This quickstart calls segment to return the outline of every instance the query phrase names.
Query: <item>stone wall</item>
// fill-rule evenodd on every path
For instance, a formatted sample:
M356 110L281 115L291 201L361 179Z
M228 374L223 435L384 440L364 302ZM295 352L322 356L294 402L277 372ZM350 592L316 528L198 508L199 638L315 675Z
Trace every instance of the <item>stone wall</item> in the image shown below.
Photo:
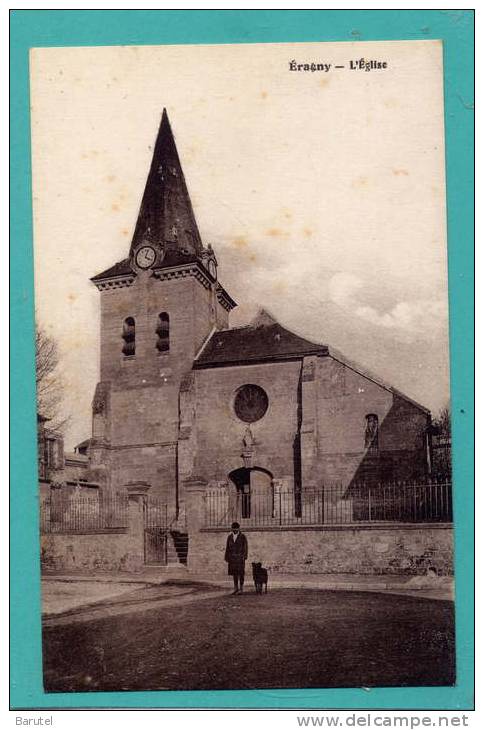
M424 437L428 416L427 410L382 386L333 357L316 358L315 374L317 389L314 410L314 470L307 480L316 484L339 482L348 483L368 480L367 461L368 456L365 446L365 433L366 415L370 413L377 415L379 426L379 463L376 476L383 481L401 480L422 477L426 472Z
M453 538L452 525L420 524L419 525L371 526L268 528L264 529L248 528L244 531L249 542L248 570L252 561L259 561L273 573L308 573L333 574L337 573L366 574L392 574L415 575L425 574L430 567L440 575L453 575ZM220 573L226 570L223 559L227 531L218 529L204 529L190 536L188 566L192 573L203 572Z
M46 572L109 571L119 571L136 572L141 571L144 565L144 543L143 498L135 494L129 497L129 520L127 528L113 529L96 532L74 533L66 534L56 533L40 534L41 569Z
M450 524L399 524L390 525L291 526L256 528L246 527L244 531L249 542L248 569L251 562L260 562L274 573L304 573L399 574L414 575L425 574L430 567L440 575L453 574L453 530ZM207 573L219 574L227 571L223 558L228 530L223 528L204 528L205 511L204 500L207 484L201 477L185 481L186 504L189 533L188 569L194 576L198 573Z
M76 534L41 534L41 567L44 572L113 571L137 572L141 570L144 562L142 542L133 540L131 535L126 530L122 532L115 532Z

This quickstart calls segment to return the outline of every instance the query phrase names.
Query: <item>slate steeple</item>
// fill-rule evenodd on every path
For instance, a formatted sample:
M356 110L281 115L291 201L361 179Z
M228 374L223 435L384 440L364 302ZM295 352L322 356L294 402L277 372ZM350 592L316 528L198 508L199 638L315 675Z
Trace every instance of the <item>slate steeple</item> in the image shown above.
M146 243L162 249L166 252L175 251L198 256L202 254L203 246L193 211L189 195L166 109L164 109L154 149L152 161L145 188L130 249L130 256L132 257L138 247Z
M216 256L210 244L204 247L201 239L167 113L164 108L151 163L128 256L90 279L100 291L122 288L131 286L141 272L150 272L150 276L162 281L173 276L194 276L206 290L212 292L212 309L220 306L228 313L236 304L219 282Z

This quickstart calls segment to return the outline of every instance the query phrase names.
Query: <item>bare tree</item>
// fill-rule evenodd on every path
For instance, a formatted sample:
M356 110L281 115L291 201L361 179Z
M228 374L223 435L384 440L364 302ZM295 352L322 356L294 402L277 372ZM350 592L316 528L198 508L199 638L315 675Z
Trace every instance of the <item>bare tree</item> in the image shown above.
M450 438L451 432L451 421L450 408L448 404L440 410L439 415L435 422L436 425L439 430L439 435L443 438Z
M57 344L41 327L36 328L36 372L37 406L37 412L49 420L49 428L53 430L63 432L69 421L62 413L63 386L59 370L59 354Z
M451 458L451 426L450 405L448 404L440 410L438 417L432 423L433 442L432 446L433 450L433 470L436 475L450 480L452 467Z

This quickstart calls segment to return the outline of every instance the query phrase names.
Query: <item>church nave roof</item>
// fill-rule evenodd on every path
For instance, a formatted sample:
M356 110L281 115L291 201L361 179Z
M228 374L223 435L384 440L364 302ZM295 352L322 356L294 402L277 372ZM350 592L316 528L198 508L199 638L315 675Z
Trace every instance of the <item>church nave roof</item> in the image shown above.
M214 367L232 364L240 364L251 362L294 359L310 355L328 355L328 347L305 339L285 328L263 309L249 325L215 332L207 343L194 363L194 368Z

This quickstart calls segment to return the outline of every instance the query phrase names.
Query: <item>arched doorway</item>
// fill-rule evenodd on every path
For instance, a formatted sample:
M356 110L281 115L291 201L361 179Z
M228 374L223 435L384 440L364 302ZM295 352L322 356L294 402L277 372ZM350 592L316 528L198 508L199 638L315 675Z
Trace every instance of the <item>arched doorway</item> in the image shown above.
M229 475L229 479L234 488L229 495L229 510L235 520L256 520L262 522L273 517L274 513L273 475L269 471L259 467L248 468L242 467L232 471Z

